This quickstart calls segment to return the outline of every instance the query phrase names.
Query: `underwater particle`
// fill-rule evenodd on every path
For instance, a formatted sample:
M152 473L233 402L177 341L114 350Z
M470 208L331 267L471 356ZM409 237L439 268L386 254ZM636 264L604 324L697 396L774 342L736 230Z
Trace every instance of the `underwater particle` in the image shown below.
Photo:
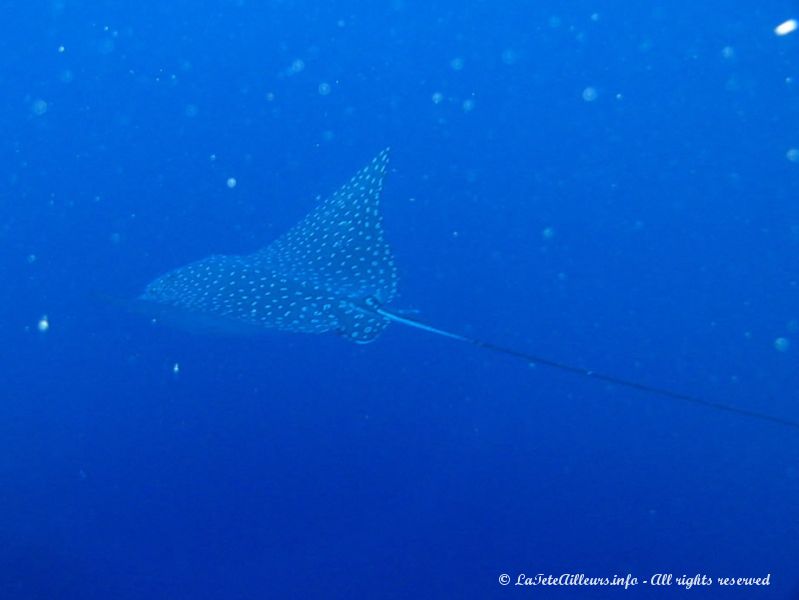
M788 322L787 326L787 330L792 333L799 333L799 319L792 319Z
M31 109L32 113L36 116L42 116L47 112L48 108L48 103L42 99L35 99L31 105Z
M544 240L549 240L553 239L555 235L555 231L554 228L550 227L546 227L541 231L541 235Z
M726 47L722 48L721 54L724 59L730 60L734 58L735 58L735 51L733 47L731 46L724 46Z
M741 88L741 84L738 78L734 75L727 79L725 84L724 89L729 92L738 92Z
M59 79L63 83L71 83L74 78L74 73L70 69L66 69L60 73Z
M512 65L516 63L518 59L517 53L511 48L507 48L501 53L501 58L502 62L506 65Z
M331 92L331 85L325 82L323 82L319 84L318 89L318 93L323 96L328 96Z
M187 104L184 110L185 117L192 118L198 116L199 111L198 107L194 104Z
M799 162L799 149L797 148L790 148L786 153L786 157L790 162L794 162L795 163Z
M37 258L38 257L34 254L30 254L26 257L26 261L28 264L32 264L36 262Z
M550 28L556 28L560 27L561 23L562 23L561 18L555 15L552 15L548 20L548 24Z
M114 52L115 48L115 43L113 39L104 39L97 43L97 49L99 54L104 55L108 55Z
M231 189L235 188L237 184L237 180L233 177L229 177L226 182L227 188Z
M790 342L787 338L783 337L778 337L774 342L774 346L776 350L782 352L786 352L790 347Z
M434 94L433 92L431 99L434 104L440 104L443 100L443 94L439 92L435 92Z
M180 366L178 362L175 362L172 367L172 372L174 375L178 375L180 372Z
M265 98L267 101L268 102L273 102L275 99L275 94L272 92L268 92L265 96Z
M292 62L288 69L288 74L290 75L297 74L301 72L305 69L305 62L301 59L298 58L293 61Z
M462 104L462 108L464 112L469 112L473 110L475 105L475 101L472 99L465 99Z
M778 36L782 36L787 35L795 31L799 25L795 19L789 19L777 25L774 29L774 33Z
M587 86L582 92L582 99L587 102L592 102L596 100L598 96L598 93L595 87Z
M50 326L48 316L44 314L37 323L37 329L39 332L44 333L48 331Z
M64 53L65 51L65 46L63 45L59 45L57 50L59 54L60 53Z
M326 130L322 132L322 138L325 142L329 142L332 141L335 137L335 133L331 130Z
M461 71L464 67L464 59L459 57L455 57L457 58L453 58L450 62L450 67L455 71Z
M115 232L111 234L109 239L112 244L117 245L121 243L122 239L121 233Z
M591 14L590 19L593 22L598 22L600 18L600 14L595 12Z

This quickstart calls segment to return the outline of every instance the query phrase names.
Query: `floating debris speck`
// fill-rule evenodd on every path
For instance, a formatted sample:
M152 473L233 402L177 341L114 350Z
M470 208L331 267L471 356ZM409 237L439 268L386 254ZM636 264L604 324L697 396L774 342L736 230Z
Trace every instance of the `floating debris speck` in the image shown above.
M517 53L511 48L507 48L502 52L501 57L502 62L506 65L512 65L516 63L518 59Z
M288 74L291 75L297 74L301 72L305 69L305 62L301 59L295 59L291 64L288 69Z
M777 25L774 29L774 33L778 36L784 36L789 34L795 31L799 25L795 19L789 19Z
M36 116L42 116L47 112L48 108L48 103L42 99L36 99L31 105L31 109L32 113Z

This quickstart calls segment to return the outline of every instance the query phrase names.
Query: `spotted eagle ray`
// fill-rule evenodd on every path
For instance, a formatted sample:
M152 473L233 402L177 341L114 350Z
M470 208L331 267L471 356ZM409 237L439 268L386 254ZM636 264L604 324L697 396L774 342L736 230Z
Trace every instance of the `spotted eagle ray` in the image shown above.
M799 422L632 381L436 328L385 308L396 296L398 279L392 253L385 239L379 205L389 154L386 148L337 191L319 204L297 224L264 248L248 255L214 255L173 270L152 281L135 303L140 308L160 319L190 328L221 332L255 334L273 329L291 332L318 334L332 332L357 343L373 342L392 321L526 361L674 400L684 401L727 412L799 428Z

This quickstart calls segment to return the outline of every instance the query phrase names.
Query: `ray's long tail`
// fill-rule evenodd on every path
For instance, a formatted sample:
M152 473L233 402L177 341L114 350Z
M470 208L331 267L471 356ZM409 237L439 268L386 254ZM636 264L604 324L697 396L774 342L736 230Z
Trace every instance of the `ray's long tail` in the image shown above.
M471 344L484 349L516 358L531 364L540 365L624 387L669 399L690 403L725 412L799 429L799 422L777 416L706 399L614 376L577 366L567 364L486 341L449 332L412 319L400 316L376 306L375 311L386 319L449 338Z

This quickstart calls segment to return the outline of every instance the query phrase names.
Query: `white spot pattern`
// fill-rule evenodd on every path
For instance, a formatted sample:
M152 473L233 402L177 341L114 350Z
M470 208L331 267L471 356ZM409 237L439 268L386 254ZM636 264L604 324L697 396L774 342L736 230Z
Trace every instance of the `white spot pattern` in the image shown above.
M339 190L320 204L300 222L264 249L246 256L215 255L168 272L148 285L139 300L258 328L273 328L295 332L318 333L335 331L357 342L364 343L374 340L389 322L369 309L367 300L373 299L379 306L390 302L396 294L397 275L391 251L384 238L378 203L389 158L386 148Z

